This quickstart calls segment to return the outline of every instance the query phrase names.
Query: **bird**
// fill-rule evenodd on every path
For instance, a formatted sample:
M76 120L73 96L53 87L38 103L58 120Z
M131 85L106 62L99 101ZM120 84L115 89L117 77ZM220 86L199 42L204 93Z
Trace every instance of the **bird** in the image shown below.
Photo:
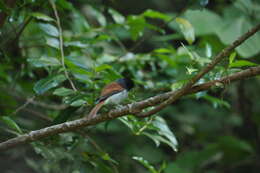
M106 85L102 90L99 98L96 99L96 103L95 107L91 110L87 117L89 119L95 118L97 114L97 113L103 105L108 104L118 104L120 103L128 97L128 93L134 86L134 82L129 78L121 78L119 79Z

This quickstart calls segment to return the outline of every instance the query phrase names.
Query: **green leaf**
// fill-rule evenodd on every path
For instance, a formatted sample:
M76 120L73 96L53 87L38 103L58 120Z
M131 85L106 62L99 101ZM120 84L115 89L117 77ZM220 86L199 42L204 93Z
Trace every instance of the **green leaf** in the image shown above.
M229 65L232 64L235 59L236 55L236 52L232 52L234 53L230 54L229 59Z
M239 139L233 136L221 136L219 140L220 144L228 150L231 149L229 150L233 150L237 151L240 150L251 153L254 151L253 147L247 142L241 139Z
M167 166L167 165L166 161L163 161L162 166L161 164L159 171L158 169L158 173L160 173L164 171Z
M63 75L54 75L50 76L46 78L42 79L35 84L33 90L34 88L34 91L38 94L42 94L49 90L49 89L53 88L57 86L62 82L66 80L66 77Z
M62 96L67 96L72 94L75 92L71 89L69 89L67 88L62 87L60 88L54 89L56 90L52 93L55 95Z
M210 58L212 55L212 49L211 45L207 43L206 46L206 52L205 53L208 58Z
M230 108L230 104L226 101L223 100L209 95L205 95L204 97L203 95L203 98L211 102L216 109L218 106L223 106L227 108Z
M70 11L74 10L74 8L72 4L70 4L72 3L66 0L57 0L56 3L57 3L59 7L69 10L72 10Z
M118 164L118 162L111 158L109 154L107 153L102 153L102 159L107 160L105 161L110 161L116 164Z
M102 54L98 59L98 63L103 64L101 63L105 63L114 62L117 58L117 57L111 54L105 53L106 54Z
M177 67L177 64L175 60L174 62L174 60L171 56L162 54L161 54L157 55L157 56L171 66L175 68Z
M20 128L16 123L15 121L10 118L10 116L0 116L0 120L4 123L10 128L21 134L22 134L22 130Z
M40 29L46 33L47 34L51 36L58 37L59 36L59 32L57 28L54 26L50 24L40 23L39 25Z
M74 56L67 56L65 57L65 61L66 65L70 68L77 69L82 69L90 71L89 70L92 68L91 64L89 62L93 63L91 61L91 60L84 58L86 57L80 56L72 55ZM84 71L86 72L88 72L86 71ZM89 71L88 74L89 73L90 73Z
M32 66L37 67L55 66L60 66L61 64L59 60L57 58L51 57L41 56L43 57L37 58L28 58L27 60Z
M197 36L200 35L215 34L215 32L219 27L218 23L219 24L223 22L221 18L215 13L206 9L202 9L204 10L187 10L184 15L187 20L190 21L191 25L193 26ZM204 20L201 20L202 19ZM215 27L212 27L213 26Z
M125 17L115 10L111 8L109 8L108 12L111 14L115 22L119 24L123 24L125 21Z
M132 159L136 160L149 170L151 173L158 173L158 172L154 167L153 165L152 165L146 160L141 157L133 156Z
M88 44L85 44L79 41L72 41L68 42L64 42L64 46L69 47L69 46L74 47L83 48L87 48L88 46Z
M160 135L164 136L168 139L171 144L171 147L172 145L174 151L177 151L177 147L178 143L175 137L175 136L169 128L165 120L161 117L157 116L155 119L155 121L153 121L153 125L159 129L158 132Z
M234 62L233 61L230 65L229 63L229 67L233 68L236 67L244 67L257 66L258 64L245 60L238 60Z
M189 75L199 70L192 67L186 67L187 71L187 75L188 73Z
M91 6L88 6L87 9L88 13L94 18L98 21L101 26L106 26L106 22L107 24L105 16L99 11Z
M162 48L157 48L159 49L155 49L154 52L157 53L173 53L176 51L172 49Z
M59 49L60 49L59 44L59 40L55 38L52 38L48 37L47 39L46 37L46 44L54 48Z
M161 142L166 144L172 147L173 148L175 148L171 146L171 143L161 136L156 134L146 133L148 132L146 132L141 133L148 137L154 141L156 146L158 147L159 146Z
M190 44L192 44L194 42L195 38L195 32L193 27L189 21L183 18L178 17L174 20L178 23L182 33L183 33L183 34L185 38L188 42Z
M141 16L129 16L127 19L127 23L129 27L130 33L133 40L135 40L144 34L143 33L144 30L147 25L145 18Z
M87 102L85 101L87 100L79 99L75 101L74 101L70 104L71 106L78 107L83 105Z
M149 9L147 10L143 13L143 16L147 17L160 19L165 21L166 22L172 19L173 18L169 16L154 10Z
M31 12L31 16L35 17L36 19L43 20L49 22L54 21L54 19L42 13L36 12L32 13Z
M255 25L250 22L250 18L245 17L247 16L241 16L243 17L227 19L222 21L220 27L216 32L218 36L223 43L228 45L232 43L235 40L254 26ZM245 58L248 58L257 54L260 52L260 50L255 47L256 45L260 45L260 32L256 33L242 44L235 49L238 53L238 54Z
M105 64L103 64L97 67L95 67L95 71L98 72L104 71L105 70L113 68L112 67L112 66Z
M128 116L125 116L117 118L129 128L133 131L135 130L135 125L137 124L130 121L130 117Z

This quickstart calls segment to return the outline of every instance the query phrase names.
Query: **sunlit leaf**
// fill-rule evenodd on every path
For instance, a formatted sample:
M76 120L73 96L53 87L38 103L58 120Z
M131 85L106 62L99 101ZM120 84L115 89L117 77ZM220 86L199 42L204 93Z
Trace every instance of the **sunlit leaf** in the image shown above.
M46 44L54 48L59 49L60 49L59 44L59 40L55 38L52 38L48 37L47 39L46 37Z
M113 163L118 164L118 162L111 158L109 154L107 153L103 153L102 155L102 159L113 162Z
M154 173L158 173L156 169L155 169L153 165L152 165L146 160L141 157L134 156L132 157L135 161L136 160L149 170L149 172Z
M170 141L172 145L171 146L173 147L174 151L177 151L177 147L178 143L175 137L175 136L169 128L165 120L161 117L157 116L155 119L155 121L153 121L153 125L159 129L158 133L163 136L164 136Z
M236 55L236 52L234 52L230 54L229 59L229 65L232 64L235 59Z
M172 19L171 17L163 13L161 13L157 11L150 9L146 10L143 14L146 18L147 17L161 19L167 22L168 21Z
M111 8L109 8L108 12L111 14L116 23L121 24L123 24L125 21L125 17L115 10Z
M54 21L54 19L42 13L36 12L32 13L31 15L37 19L42 20L49 22Z
M188 42L190 44L192 44L194 42L195 38L195 32L193 27L189 21L183 18L178 17L174 20L178 23L182 33L183 33L183 34L185 38Z
M105 16L98 10L94 8L91 6L87 6L88 13L92 15L93 17L93 18L97 19L97 20L101 26L106 26L106 22L107 24Z
M187 71L187 74L191 74L199 70L191 67L186 67Z
M173 53L174 51L175 50L164 48L157 48L159 49L155 49L154 52L159 53Z
M107 69L110 69L113 68L109 65L107 64L103 64L95 68L95 71L98 72L99 72L103 71Z
M64 42L64 46L69 47L69 46L74 47L83 48L87 48L88 46L88 44L85 44L79 41L72 41L68 42Z
M39 25L40 29L46 33L47 34L51 36L58 37L59 36L59 32L57 28L53 25L46 23L40 23Z
M235 61L230 64L229 63L229 67L233 68L236 67L244 67L257 66L258 64L245 60L238 60L236 61Z
M211 44L210 46L207 42L206 47L206 55L209 59L212 55L212 49Z
M105 53L106 54L102 54L97 60L100 64L112 62L116 60L117 58L117 57L111 54Z

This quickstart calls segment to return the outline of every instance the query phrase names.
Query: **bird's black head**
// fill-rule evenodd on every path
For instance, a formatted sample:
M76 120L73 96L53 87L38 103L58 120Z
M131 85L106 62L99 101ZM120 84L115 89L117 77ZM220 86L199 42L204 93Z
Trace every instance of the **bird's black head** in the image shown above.
M128 90L128 91L134 87L134 82L129 78L120 78L122 79L118 79L117 82L118 83L127 90Z

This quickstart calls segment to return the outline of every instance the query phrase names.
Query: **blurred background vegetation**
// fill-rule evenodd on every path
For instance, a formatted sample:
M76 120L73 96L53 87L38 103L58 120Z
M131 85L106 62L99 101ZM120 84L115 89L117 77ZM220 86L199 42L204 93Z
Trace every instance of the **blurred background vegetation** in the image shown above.
M1 0L0 5L0 122L0 140L4 141L17 135L59 123L80 118L93 107L95 99L104 85L122 76L128 76L134 79L136 86L126 103L137 101L168 91L178 89L192 76L209 62L221 50L260 21L260 2L256 0L127 0L58 0L54 1L38 0ZM55 173L59 172L78 173L90 172L105 173L127 172L144 173L189 173L244 172L257 173L260 169L260 138L259 134L260 120L259 93L260 81L258 77L218 87L206 92L202 92L187 96L156 115L143 119L138 119L130 115L108 122L76 131L54 136L0 153L0 168L2 173L23 172ZM199 81L199 83L219 78L259 64L260 48L260 33L257 33L239 47L223 62ZM110 110L109 107L103 107L102 111Z

